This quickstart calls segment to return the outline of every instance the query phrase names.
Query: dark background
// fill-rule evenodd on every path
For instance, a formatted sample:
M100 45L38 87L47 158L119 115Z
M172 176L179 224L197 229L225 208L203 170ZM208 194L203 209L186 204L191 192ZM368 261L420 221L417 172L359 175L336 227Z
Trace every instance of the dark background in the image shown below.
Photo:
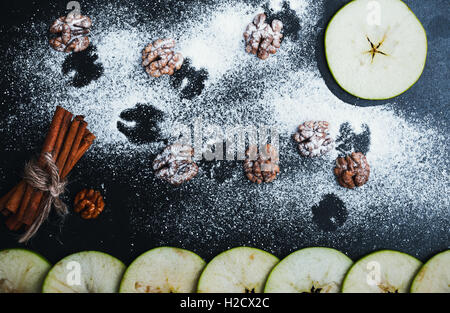
M183 244L183 239L175 235L161 238L159 229L150 230L152 234L131 234L129 222L131 208L135 200L154 204L155 208L161 209L166 198L177 199L186 191L166 191L161 193L159 188L150 189L129 182L129 178L139 172L139 163L110 171L104 159L103 164L94 158L84 158L72 175L66 200L70 203L76 192L85 186L98 186L105 184L108 207L98 220L86 222L75 214L71 214L60 228L55 217L43 227L27 247L41 253L53 263L68 254L83 250L100 250L111 254L128 263L141 253L161 244L177 246L192 250L208 260L220 252L234 246L247 245L251 236L241 233L230 234L227 239L215 244L213 248L202 244L189 243ZM426 68L420 80L408 91L395 99L395 109L417 119L431 118L438 127L442 127L444 133L448 133L448 108L450 93L449 62L448 57L449 47L447 43L450 36L450 5L448 0L405 1L419 18L426 29L429 47ZM17 43L17 38L27 38L28 34L20 26L32 20L50 22L65 12L66 1L17 1L1 1L1 32L0 51L2 63L0 67L0 92L2 96L0 118L5 121L10 115L19 114L14 105L19 102L27 102L27 93L16 92L15 75L7 65L13 61L14 56L6 52L8 47ZM326 236L319 241L321 245L339 249L355 259L374 250L387 248L401 250L424 260L449 246L449 232L441 228L434 230L432 218L420 222L400 225L396 232L385 231L382 236L375 236L377 227L383 228L383 220L375 218L370 223L374 225L374 235L363 233L357 238L336 242ZM0 182L0 193L4 194L19 180L24 162L37 152L41 145L48 125L34 125L33 131L22 137L12 139L6 132L0 135L0 167L7 180ZM341 90L333 80L326 65L323 50L323 33L330 18L346 1L335 0L325 2L325 13L318 23L319 35L316 39L316 51L315 60L330 90L338 97L347 103L361 106L382 105L384 101L368 101L355 98ZM252 241L254 247L263 247L279 257L284 257L295 249L309 246L307 238L300 240L286 233L277 243ZM142 9L148 11L149 18L167 10L176 16L194 5L207 5L209 2L185 1L162 1L156 4L145 2ZM321 223L322 216L334 211L341 212L342 203L331 196L321 201L321 207L312 207L317 223ZM16 243L17 235L9 232L2 221L0 225L0 249L21 246ZM82 85L101 73L101 69L94 69L93 73L88 72L75 83ZM408 246L397 244L398 237L407 238L414 233L424 233L408 241ZM202 90L202 73L198 73L198 80L191 90L194 94ZM141 188L144 195L138 199L130 199L129 194L136 195L136 188ZM93 8L102 1L83 2L83 7ZM139 134L129 134L129 139L139 143ZM68 65L81 59L68 56ZM357 144L364 145L365 138L360 138ZM287 26L289 17L287 13L283 20ZM157 116L158 112L146 112L150 116ZM132 119L133 112L124 113L124 119L130 114ZM345 216L336 215L337 221L341 218L345 221ZM443 190L443 197L448 197L448 193ZM448 160L444 160L443 166L448 166ZM23 126L18 123L15 127L19 129ZM330 226L329 232L335 230Z

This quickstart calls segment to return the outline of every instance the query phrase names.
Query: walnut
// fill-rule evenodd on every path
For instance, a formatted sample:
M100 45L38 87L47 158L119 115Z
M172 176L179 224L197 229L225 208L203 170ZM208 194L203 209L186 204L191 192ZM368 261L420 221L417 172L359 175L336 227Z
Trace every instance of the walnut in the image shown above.
M105 204L102 196L99 192L92 189L84 189L78 193L75 198L74 203L75 208L75 212L80 214L83 219L93 219L97 218L104 209Z
M267 16L263 13L260 14L256 15L252 23L248 24L247 28L243 35L245 40L246 46L246 51L253 54L257 55L260 59L264 60L268 58L270 54L275 54L280 46L283 35L281 33L283 26L282 21L274 19L270 25L265 22Z
M142 58L142 65L146 68L146 72L151 76L155 77L159 77L164 74L173 75L175 70L179 70L183 63L184 59L181 53L175 53L173 49L174 49L175 45L175 40L171 39L158 39L151 44L147 45L143 51Z
M278 166L279 161L278 152L270 144L266 144L261 152L257 153L258 150L256 145L250 146L246 153L246 159L244 162L244 170L247 178L252 182L260 184L263 182L271 182L276 179L277 175L280 171L279 164Z
M355 186L359 187L363 185L368 181L370 173L370 167L364 154L357 152L352 152L351 155L347 155L346 157L340 157L336 159L336 166L334 172L337 178L340 185L347 188L354 188Z
M189 145L188 145L178 143L168 146L156 157L153 163L153 168L157 177L168 182L173 185L179 185L190 180L198 174L198 165L191 159L194 154L194 149Z
M334 145L334 140L330 137L328 126L329 126L328 122L324 121L309 121L304 123L299 126L297 131L292 138L299 143L299 152L302 156L309 157L314 157L323 155L327 153L332 149Z
M86 36L90 31L92 25L92 21L89 17L78 14L71 14L58 18L52 25L49 31L53 34L59 34L58 37L50 39L50 44L55 50L63 52L79 52L85 50L89 45L89 38Z

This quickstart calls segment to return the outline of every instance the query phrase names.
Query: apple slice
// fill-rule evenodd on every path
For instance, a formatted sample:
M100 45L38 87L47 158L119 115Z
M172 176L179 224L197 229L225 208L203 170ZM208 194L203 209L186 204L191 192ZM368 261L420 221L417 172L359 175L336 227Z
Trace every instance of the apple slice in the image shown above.
M197 291L200 293L262 293L268 275L273 268L280 260L273 255L260 249L245 247L238 247L223 252L210 261L203 272L200 278Z
M436 255L426 262L415 277L411 287L411 293L450 293L450 250L447 250Z
M388 250L382 250L370 254L357 261L350 269L344 279L342 288L342 292L347 293L404 293L408 292L413 279L422 264L419 260L407 254L396 251Z
M0 251L0 293L36 293L41 292L42 284L44 279L51 267L51 264L42 256L32 251L24 249L8 249Z
M191 293L195 291L199 276L205 265L204 260L196 254L190 251L182 249L169 247L160 247L148 251L140 256L129 266L124 275L120 288L120 293Z
M342 280L344 276L352 264L352 260L342 253L334 249L317 247L312 247L299 250L289 255L274 267L268 278L264 291L266 293L334 293L339 292Z
M43 293L113 293L118 291L118 287L124 271L126 267L121 261L105 253L94 251L84 251L67 256L54 265L48 274L44 282L43 289Z
M399 0L356 0L350 2L338 11L329 23L325 35L325 52L328 65L333 76L337 82L344 90L357 97L367 99L378 100L392 98L402 93L414 85L421 75L425 65L427 53L427 40L425 31L421 23L405 3Z

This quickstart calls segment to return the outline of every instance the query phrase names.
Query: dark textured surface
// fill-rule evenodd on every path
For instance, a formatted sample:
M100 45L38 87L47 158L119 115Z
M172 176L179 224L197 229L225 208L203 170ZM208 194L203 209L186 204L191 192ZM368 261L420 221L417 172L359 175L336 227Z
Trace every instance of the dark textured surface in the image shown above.
M129 222L132 202L127 195L136 195L136 188L141 188L140 196L133 201L152 204L158 209L165 204L166 198L187 199L197 196L189 194L186 189L161 192L158 188L151 190L152 186L138 186L129 182L129 178L138 175L142 165L139 161L111 171L106 164L98 164L93 160L85 158L81 162L70 184L67 199L71 200L77 191L87 186L98 187L104 185L108 207L99 219L88 223L75 215L71 215L60 230L56 220L45 225L28 247L36 250L54 262L70 253L91 249L104 251L128 262L141 253L161 243L178 246L184 240L176 234L161 239L161 231L154 229L152 234L135 234L132 238ZM301 235L303 225L298 225L298 235L280 233L281 238L276 242L259 242L253 234L241 232L231 233L212 249L205 245L187 244L182 247L195 251L207 259L232 246L244 245L253 242L255 247L263 247L283 258L295 248L309 246L311 242L340 249L351 257L356 258L375 249L398 249L416 256L423 260L435 253L447 248L450 242L448 232L433 230L433 220L427 218L417 221L402 222L395 231L386 230L382 215L367 222L374 225L371 233L361 232L359 238L345 238L337 242L325 236L319 240L310 240ZM427 63L424 73L415 86L395 99L395 109L418 119L430 119L445 130L448 130L450 86L448 53L450 33L449 23L450 7L448 0L406 1L422 22L427 32L429 46ZM3 65L11 62L14 56L2 54L7 46L17 44L17 37L26 38L28 34L16 31L14 27L28 22L32 16L35 20L48 21L64 12L65 2L44 3L44 1L27 1L1 2L2 40L0 44ZM46 129L43 124L33 135L26 138L9 138L8 133L1 133L3 145L0 144L0 167L5 174L6 181L0 182L0 193L4 193L18 181L24 162L38 150ZM342 91L333 80L328 70L323 52L323 33L330 18L347 0L333 0L326 3L325 14L316 26L321 30L316 42L315 60L330 90L345 102L362 106L381 105L384 101L368 101L355 98ZM116 126L132 141L138 143L152 141L159 133L152 118L161 114L139 105L122 113L121 118L140 121L139 127L131 130L121 123ZM341 200L332 195L326 195L318 205L312 208L313 221L323 230L330 232L335 231L346 220L348 213ZM70 83L75 86L83 86L102 74L102 68L89 66L95 58L95 49L89 49L81 54L69 56L63 66L62 71L77 70L77 74ZM0 93L3 97L0 118L7 119L9 115L17 114L15 107L18 103L28 102L28 95L14 92L15 73L10 72L6 66L0 65ZM343 124L337 143L339 151L346 152L356 148L364 152L369 146L370 129L356 136ZM181 96L189 99L200 93L207 73L186 66L172 80L174 86L180 86L183 76L189 76L195 85L186 87ZM145 5L151 16L169 8L175 16L191 5L203 5L199 2L163 1L157 5ZM286 10L272 18L282 18L286 26L286 36L296 36L298 27L292 13ZM0 229L0 249L19 246L15 241L17 235L9 233L1 222ZM233 162L226 163L222 162L222 166L214 167L219 180L227 175L229 168L241 165ZM423 233L423 237L415 236L406 246L398 244L399 238L409 238L411 233ZM211 166L211 162L201 162L206 171ZM12 150L6 147L12 145L26 147ZM140 128L145 136L140 136ZM14 127L23 127L18 123ZM242 207L249 205L242 202ZM397 212L400 216L405 212Z

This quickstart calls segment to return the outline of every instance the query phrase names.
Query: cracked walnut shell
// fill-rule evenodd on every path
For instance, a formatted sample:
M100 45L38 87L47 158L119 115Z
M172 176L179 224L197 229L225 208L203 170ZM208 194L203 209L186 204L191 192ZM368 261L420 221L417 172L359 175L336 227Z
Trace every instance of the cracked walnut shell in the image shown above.
M297 132L294 134L293 139L300 144L298 144L299 152L302 156L309 157L314 157L323 155L327 153L332 149L334 145L334 141L331 137L329 133L329 123L325 121L309 121L304 123L299 126Z
M267 16L263 13L256 15L252 23L249 23L243 35L245 40L246 48L247 53L251 53L257 55L260 59L264 60L268 58L270 54L275 54L280 46L283 35L281 33L283 26L282 21L274 19L270 25L265 22Z
M370 167L364 154L359 152L353 152L345 157L340 157L336 159L336 166L334 172L340 185L344 187L349 188L359 187L363 185L368 181L370 173Z
M181 53L175 53L173 49L174 49L175 45L175 40L171 39L158 39L144 48L142 55L142 65L146 68L146 72L153 77L159 77L164 74L173 75L175 70L179 70L183 63L184 59Z
M256 145L250 146L246 153L246 159L244 162L244 171L247 177L251 182L260 184L265 181L266 183L274 181L277 177L277 175L280 171L279 164L278 166L279 160L278 153L275 148L270 145L271 144L266 144L261 152L259 153Z
M56 50L62 52L79 52L85 50L89 45L89 38L86 36L90 31L92 25L92 21L89 17L78 14L71 14L58 18L52 25L49 31L53 34L59 34L58 37L50 39L50 45Z
M104 209L105 204L102 196L99 192L92 189L84 189L78 193L75 198L74 203L75 208L75 212L80 214L83 219L93 219L97 218Z
M194 149L189 145L176 143L166 147L155 159L153 163L153 168L157 177L168 182L173 185L179 185L190 180L198 174L198 165L193 161Z

